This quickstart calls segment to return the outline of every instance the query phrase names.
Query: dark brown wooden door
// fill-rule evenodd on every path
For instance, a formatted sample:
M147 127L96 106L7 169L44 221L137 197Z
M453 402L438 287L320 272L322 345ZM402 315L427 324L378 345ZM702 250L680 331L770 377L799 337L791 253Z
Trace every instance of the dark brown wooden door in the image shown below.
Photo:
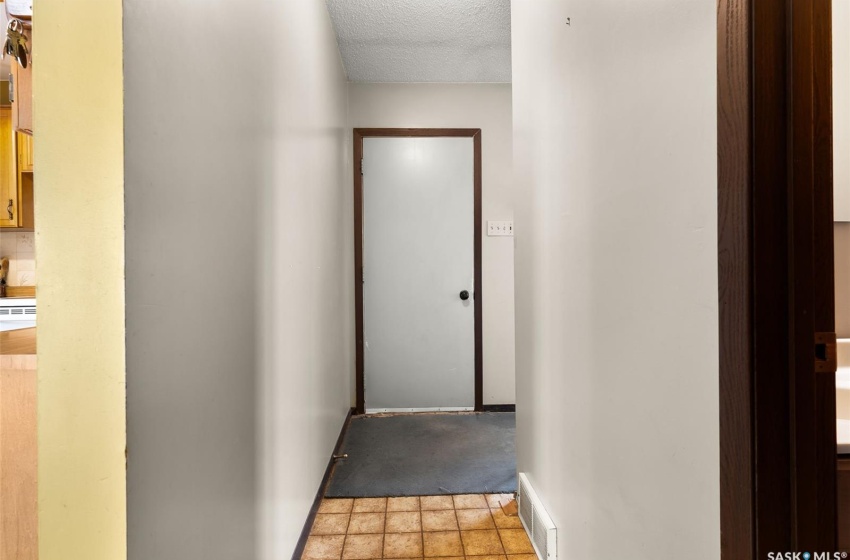
M835 331L835 309L834 288L831 75L831 0L795 0L791 5L790 99L791 131L789 152L790 308L791 356L791 421L793 522L796 550L831 551L837 550L837 527L835 363L817 365L815 338L821 336L819 351L832 354L834 346L826 350Z
M721 0L718 13L719 255L720 280L721 496L722 558L727 559L762 559L771 551L837 551L835 395L835 371L816 365L819 350L815 343L817 332L828 338L834 330L831 78L831 0Z

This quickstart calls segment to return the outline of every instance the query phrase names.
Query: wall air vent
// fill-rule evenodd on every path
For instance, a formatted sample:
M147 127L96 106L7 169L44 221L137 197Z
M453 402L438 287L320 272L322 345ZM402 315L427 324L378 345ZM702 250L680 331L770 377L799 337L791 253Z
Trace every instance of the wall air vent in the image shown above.
M518 496L519 515L522 523L528 534L538 556L542 560L556 560L557 556L556 535L556 528L531 485L525 473L519 473Z

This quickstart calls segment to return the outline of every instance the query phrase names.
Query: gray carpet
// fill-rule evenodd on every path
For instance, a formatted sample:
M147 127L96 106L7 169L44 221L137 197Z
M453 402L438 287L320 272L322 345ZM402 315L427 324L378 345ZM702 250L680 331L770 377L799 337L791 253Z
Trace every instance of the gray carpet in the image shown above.
M360 416L353 418L343 441L341 453L348 453L348 458L337 461L326 495L330 497L367 497L486 493L507 493L516 491L515 413L481 413L477 414L426 414L377 417Z

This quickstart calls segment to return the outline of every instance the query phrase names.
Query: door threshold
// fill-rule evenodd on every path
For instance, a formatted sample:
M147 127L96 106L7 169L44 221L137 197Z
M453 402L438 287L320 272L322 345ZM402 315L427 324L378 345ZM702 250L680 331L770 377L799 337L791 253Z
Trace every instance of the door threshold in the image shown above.
M436 407L434 408L368 408L364 411L367 415L372 414L399 413L414 413L421 412L425 413L432 412L470 412L475 410L474 407Z

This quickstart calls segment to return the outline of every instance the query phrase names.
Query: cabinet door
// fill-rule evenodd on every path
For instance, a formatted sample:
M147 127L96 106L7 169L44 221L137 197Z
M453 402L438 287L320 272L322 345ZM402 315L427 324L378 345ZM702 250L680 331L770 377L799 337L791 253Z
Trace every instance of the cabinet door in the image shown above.
M33 131L32 112L32 66L30 65L25 69L21 68L14 59L11 62L11 76L13 92L12 107L12 125L14 130L26 132L31 135ZM30 52L32 52L32 40L29 41Z
M16 172L14 144L14 133L12 127L12 110L7 107L0 107L0 227L17 227L19 206L17 172Z
M18 165L19 172L33 172L33 137L27 134L18 132L16 139L17 143Z

